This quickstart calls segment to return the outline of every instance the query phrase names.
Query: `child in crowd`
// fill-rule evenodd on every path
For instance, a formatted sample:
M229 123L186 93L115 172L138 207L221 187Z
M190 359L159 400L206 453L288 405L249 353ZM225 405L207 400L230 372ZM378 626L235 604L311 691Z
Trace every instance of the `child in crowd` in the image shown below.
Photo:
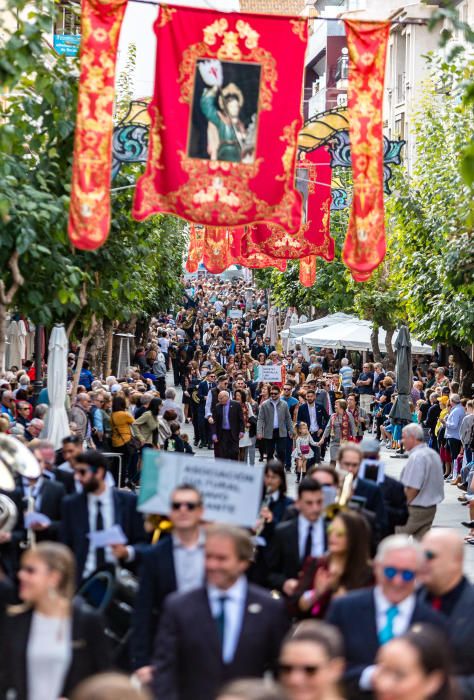
M317 447L317 444L310 435L307 424L304 422L300 422L297 427L297 435L295 449L293 450L292 457L296 472L296 480L298 484L302 476L306 475L307 462L315 456L315 454L311 447Z

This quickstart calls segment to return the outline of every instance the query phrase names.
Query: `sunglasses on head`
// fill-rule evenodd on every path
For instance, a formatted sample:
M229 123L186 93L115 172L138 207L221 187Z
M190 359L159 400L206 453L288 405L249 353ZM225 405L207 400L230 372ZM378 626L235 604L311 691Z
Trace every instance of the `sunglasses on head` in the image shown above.
M385 567L383 570L384 575L388 580L393 580L398 573L405 582L409 582L413 581L416 575L414 571L407 569L400 569L393 567Z
M320 671L320 667L315 665L297 665L278 663L278 671L280 675L288 675L296 671L303 672L307 676L313 676Z
M178 511L182 508L185 508L190 511L193 511L201 506L201 502L172 502L171 505L172 510Z

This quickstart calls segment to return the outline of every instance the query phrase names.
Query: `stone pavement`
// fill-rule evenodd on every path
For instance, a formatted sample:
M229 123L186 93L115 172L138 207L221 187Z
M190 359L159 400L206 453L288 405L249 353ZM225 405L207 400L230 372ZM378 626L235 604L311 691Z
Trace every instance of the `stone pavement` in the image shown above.
M461 505L457 499L462 492L454 486L445 485L445 499L438 508L433 526L455 528L463 537L469 531L461 525L461 521L470 519L468 508ZM381 453L386 469L387 474L398 479L406 461L404 458L391 458L392 452L383 448ZM465 570L470 579L474 581L474 545L465 545ZM296 498L296 479L294 473L288 475L288 495ZM193 448L200 457L213 458L213 451L206 449ZM183 426L183 431L189 435L191 445L193 440L193 429L191 423ZM167 385L172 386L173 378L170 372L167 378ZM177 387L177 401L181 401L181 389ZM256 465L261 464L257 460Z

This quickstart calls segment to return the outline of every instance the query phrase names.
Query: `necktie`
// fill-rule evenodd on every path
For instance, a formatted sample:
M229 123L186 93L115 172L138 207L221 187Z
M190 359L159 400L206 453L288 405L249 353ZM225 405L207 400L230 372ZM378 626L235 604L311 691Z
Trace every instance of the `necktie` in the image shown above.
M96 522L96 531L104 530L104 523L102 511L102 504L100 500L97 501ZM102 548L96 548L96 568L99 568L105 565L105 548L101 547Z
M399 613L399 607L394 605L387 609L386 616L386 623L379 633L379 641L381 645L385 644L391 640L394 636L393 624L396 617Z
M308 531L305 546L303 558L303 562L308 556L310 556L312 552L313 538L313 524L310 524Z
M221 596L218 600L219 604L219 608L217 616L215 618L221 649L223 649L225 632L225 603L227 600L227 596Z
M442 607L442 598L439 596L433 596L431 600L431 605L434 610L441 611Z

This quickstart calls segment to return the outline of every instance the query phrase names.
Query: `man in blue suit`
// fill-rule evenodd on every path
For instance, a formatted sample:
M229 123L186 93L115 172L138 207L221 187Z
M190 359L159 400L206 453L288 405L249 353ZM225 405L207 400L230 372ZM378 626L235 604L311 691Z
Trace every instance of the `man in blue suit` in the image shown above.
M171 593L177 591L183 593L203 585L204 581L204 533L201 528L203 510L202 495L193 485L181 484L172 492L171 497L169 518L173 525L172 535L160 538L158 543L150 547L142 556L139 577L139 589L136 596L134 614L132 620L131 647L132 666L143 684L151 683L153 674L151 660L155 635L165 598Z
M319 442L326 426L328 419L328 414L322 405L316 403L316 394L314 389L309 388L306 393L306 402L299 406L297 416L297 423L305 422L312 437L315 442ZM307 467L311 467L315 463L320 461L321 457L319 448L314 448L315 453L315 457L308 461Z
M119 559L126 563L132 563L136 558L135 545L145 544L146 540L142 514L137 511L137 497L132 493L107 486L106 477L109 463L101 452L90 450L80 454L73 465L76 479L82 484L83 492L68 496L62 502L62 515L60 529L60 540L72 550L76 559L76 568L78 583L87 578L96 570L108 564L115 564ZM118 545L94 548L88 536L92 532L109 529L115 524L120 525L128 541L128 545Z
M346 655L346 671L344 677L347 700L359 700L372 697L372 678L375 667L374 663L379 647L394 638L403 635L414 623L421 622L433 624L445 630L446 626L441 615L425 604L418 600L415 592L417 579L423 569L425 559L423 551L419 543L404 535L395 535L387 538L379 545L375 560L374 571L376 583L375 588L354 591L334 600L331 604L326 619L330 623L338 627L343 636Z

